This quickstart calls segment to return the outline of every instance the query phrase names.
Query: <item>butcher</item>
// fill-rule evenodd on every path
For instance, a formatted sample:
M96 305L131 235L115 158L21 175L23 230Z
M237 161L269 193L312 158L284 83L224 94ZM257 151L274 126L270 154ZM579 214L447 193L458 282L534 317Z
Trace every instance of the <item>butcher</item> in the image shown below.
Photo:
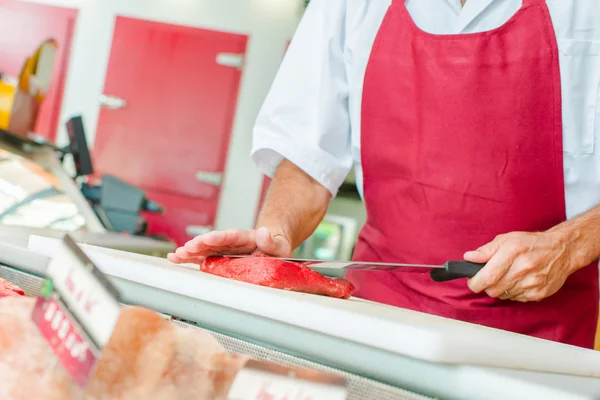
M254 131L252 157L265 174L273 177L256 229L215 231L194 238L168 257L174 263L200 263L209 255L261 252L274 256L286 256L312 234L351 168L355 168L358 189L364 201L368 217L356 244L354 260L438 264L455 258L488 264L473 278L435 284L427 273L358 271L347 274L360 298L587 348L593 348L599 308L598 260L600 256L600 0L311 0L258 117Z

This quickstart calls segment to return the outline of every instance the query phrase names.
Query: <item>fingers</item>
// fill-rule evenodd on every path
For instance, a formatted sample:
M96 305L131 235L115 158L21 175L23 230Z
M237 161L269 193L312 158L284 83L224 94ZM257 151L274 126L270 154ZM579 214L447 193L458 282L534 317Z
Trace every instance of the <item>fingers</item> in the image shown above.
M167 256L168 261L172 262L177 264L185 262L184 261L184 260L177 256L173 253L169 253Z
M268 228L262 227L256 231L255 238L257 245L258 250L266 254L270 254L274 247L275 246L274 241Z
M497 283L503 276L510 267L512 261L508 255L504 253L498 253L504 241L504 236L497 236L494 240L475 250L466 252L464 255L466 261L478 263L487 263L485 267L474 277L468 280L468 285L471 290L476 293L480 293Z
M528 302L540 301L554 293L547 285L547 276L538 274L528 274L523 277L515 278L512 280L514 287L508 291L510 296L503 295L499 297L502 299L509 299L513 301Z
M464 254L464 260L477 263L485 263L489 261L492 257L500 248L505 240L505 235L500 235L490 242L473 251L469 251Z
M512 260L512 264L509 269L499 281L486 289L486 293L491 297L497 297L501 299L509 299L519 301L533 301L537 300L537 295L547 286L548 280L548 276L544 271L546 270L540 267L546 264L545 261L530 253L524 253L517 256ZM506 295L505 291L509 292L509 296Z
M256 230L256 243L258 250L267 255L278 257L288 257L291 253L291 246L288 240L281 235L272 235L268 228L263 227Z
M225 231L215 231L202 235L196 237L177 249L172 257L176 262L182 259L188 260L191 259L201 262L207 257L216 255L233 254L248 254L252 252L256 249L255 236L254 230L227 230Z
M254 230L228 230L224 231L214 231L203 235L199 235L182 246L176 249L174 253L170 253L166 258L171 262L177 264L189 263L202 264L207 257L225 254L245 254L250 253L256 249L254 234Z
M169 253L167 256L168 261L175 264L185 264L190 263L195 264L199 264L199 265L203 263L205 259L205 257L191 257L183 258L178 256L174 253Z
M536 275L528 275L531 268L527 259L527 257L521 256L513 260L511 267L499 281L494 285L486 289L486 293L491 297L497 297L501 299L513 299L521 295L526 291L536 287L542 284ZM505 291L511 295L509 296L506 295Z
M517 287L520 278L516 266L516 262L513 261L512 265L501 278L499 281L485 289L486 294L491 297L495 298L499 298L504 300L509 299L522 294L523 292L522 287ZM510 296L507 296L505 292L509 292Z
M189 263L202 264L207 257L218 255L235 254L249 254L259 250L264 253L273 256L285 257L291 255L291 247L288 241L281 235L272 235L267 228L262 228L257 231L253 230L236 230L214 231L196 237L177 249L172 253L167 256L169 261L176 264Z
M199 255L214 249L240 249L240 252L249 252L253 251L255 247L254 230L226 230L224 231L213 231L203 235L198 236L186 243L183 247L185 250L191 254L197 254Z
M500 248L489 260L484 268L482 268L476 276L468 280L468 287L475 293L480 293L494 287L504 276L510 268L514 258L513 254ZM501 293L505 290L503 289Z
M514 232L498 236L495 240L475 251L466 253L465 257L468 261L488 263L474 278L468 281L469 288L476 293L484 291L491 297L522 302L540 301L552 295L561 288L569 275L569 259L565 254L564 245L548 237L543 233Z

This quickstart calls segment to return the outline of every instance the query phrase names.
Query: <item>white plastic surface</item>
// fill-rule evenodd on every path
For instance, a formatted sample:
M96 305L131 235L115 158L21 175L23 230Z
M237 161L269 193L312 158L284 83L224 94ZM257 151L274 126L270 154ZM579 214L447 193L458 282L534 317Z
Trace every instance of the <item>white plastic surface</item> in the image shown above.
M426 314L356 299L343 300L266 288L226 279L203 273L195 267L173 265L162 259L84 245L83 250L107 274L246 312L403 355L439 363L466 364L585 376L600 377L600 352L580 348ZM59 242L55 239L31 236L28 250L51 257Z

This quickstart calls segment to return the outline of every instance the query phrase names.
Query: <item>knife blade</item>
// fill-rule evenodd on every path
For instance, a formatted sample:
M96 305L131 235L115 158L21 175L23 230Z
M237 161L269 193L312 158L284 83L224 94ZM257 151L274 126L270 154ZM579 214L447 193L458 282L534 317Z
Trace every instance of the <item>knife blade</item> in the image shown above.
M350 270L391 271L401 269L405 272L416 271L422 271L425 269L430 269L430 275L433 280L437 282L443 282L463 278L473 278L486 264L472 262L461 260L451 260L441 265L415 264L398 263L366 262L330 261L309 259L291 258L283 258L269 257L273 259L292 262L300 264L308 267L321 269ZM223 258L241 258L256 257L251 255L224 255Z

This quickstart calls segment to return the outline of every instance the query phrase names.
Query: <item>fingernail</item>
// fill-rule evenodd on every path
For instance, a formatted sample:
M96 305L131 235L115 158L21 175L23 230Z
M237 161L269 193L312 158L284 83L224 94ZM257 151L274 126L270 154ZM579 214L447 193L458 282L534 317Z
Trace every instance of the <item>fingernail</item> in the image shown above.
M175 255L181 258L186 258L188 256L188 252L184 249L183 248L179 248L175 251Z
M269 229L265 227L261 227L256 231L256 235L261 236L268 237L266 236L271 237L271 235Z

